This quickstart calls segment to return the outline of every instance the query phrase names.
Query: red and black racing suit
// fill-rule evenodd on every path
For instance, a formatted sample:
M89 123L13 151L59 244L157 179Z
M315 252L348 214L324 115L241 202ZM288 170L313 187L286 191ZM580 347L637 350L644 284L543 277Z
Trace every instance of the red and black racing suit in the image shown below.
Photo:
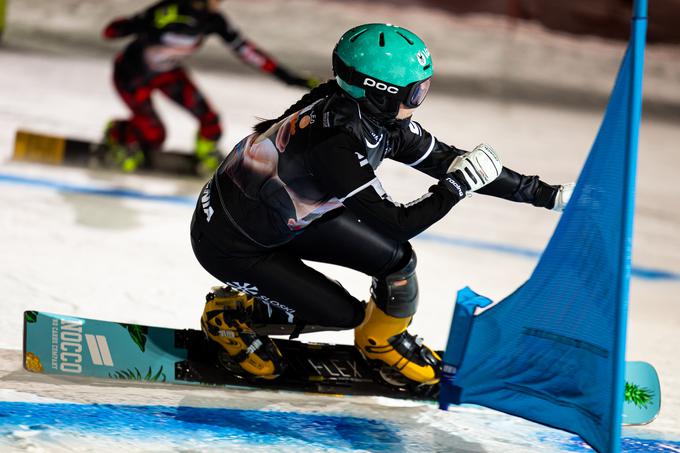
M439 141L416 122L408 119L384 125L362 112L354 99L342 94L336 94L320 100L278 122L262 135L253 134L240 142L226 158L201 193L192 221L192 246L199 261L213 276L233 287L258 296L268 304L269 310L285 316L288 322L350 329L363 321L364 305L339 284L302 262L308 260L344 266L374 277L384 277L403 267L412 254L409 240L442 218L462 197L447 187L443 179L452 160L465 152ZM406 205L393 202L385 192L374 172L385 157L396 160L440 180L426 195ZM501 176L478 192L549 208L553 206L557 189L539 180L538 176L524 176L504 167Z
M213 33L218 35L243 61L267 73L271 73L287 84L307 86L308 81L291 74L254 45L243 38L237 30L233 28L221 13L208 10L205 0L165 0L153 5L143 12L129 18L119 18L110 23L103 31L104 37L110 39L134 35L135 39L115 58L113 79L115 88L132 113L132 118L114 122L107 138L125 145L137 144L145 151L159 148L165 140L165 129L152 104L151 95L154 90L159 90L176 103L190 112L199 122L199 136L212 141L218 141L222 132L218 115L192 81L181 64L182 60L198 50L206 37Z

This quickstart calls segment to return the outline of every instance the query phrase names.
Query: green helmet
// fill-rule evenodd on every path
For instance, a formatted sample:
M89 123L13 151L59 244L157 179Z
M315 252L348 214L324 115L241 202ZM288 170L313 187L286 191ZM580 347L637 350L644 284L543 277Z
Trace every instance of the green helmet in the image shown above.
M342 36L335 47L333 54L333 70L340 87L353 98L363 100L380 112L392 116L397 114L401 103L410 108L417 107L422 103L429 89L430 79L433 73L431 55L425 44L418 36L406 29L388 24L366 24L352 28Z

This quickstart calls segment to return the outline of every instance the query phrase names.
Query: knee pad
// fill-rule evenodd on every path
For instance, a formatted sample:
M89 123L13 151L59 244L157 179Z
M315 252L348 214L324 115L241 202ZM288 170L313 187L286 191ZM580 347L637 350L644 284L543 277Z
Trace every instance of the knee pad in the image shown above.
M371 294L376 304L384 313L397 318L405 318L414 315L417 309L418 299L418 285L415 270L417 262L415 252L409 250L410 256L406 264L388 275L383 277L374 277L371 289Z

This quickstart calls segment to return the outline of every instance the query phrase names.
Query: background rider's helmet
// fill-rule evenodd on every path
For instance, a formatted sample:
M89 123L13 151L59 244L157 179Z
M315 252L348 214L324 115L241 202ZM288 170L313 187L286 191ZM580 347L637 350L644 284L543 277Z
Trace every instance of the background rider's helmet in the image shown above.
M422 103L429 89L431 77L433 73L431 55L425 44L417 35L403 28L387 24L365 24L353 28L342 35L333 52L333 71L339 86L347 93L367 106L371 111L394 119L401 104L409 108L417 107Z

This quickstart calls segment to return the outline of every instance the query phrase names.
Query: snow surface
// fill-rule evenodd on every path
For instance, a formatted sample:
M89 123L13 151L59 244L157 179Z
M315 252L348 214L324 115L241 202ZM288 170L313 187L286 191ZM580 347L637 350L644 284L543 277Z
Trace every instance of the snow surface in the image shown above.
M569 449L570 436L480 408L457 408L446 414L429 405L370 398L341 399L279 393L79 382L21 372L22 311L32 309L116 321L197 329L204 293L217 282L195 262L187 236L193 201L168 202L84 194L72 188L127 189L141 194L196 198L202 182L178 178L159 178L4 162L0 166L0 291L0 401L189 405L201 407L231 407L375 417L401 425L408 451L501 451ZM236 22L274 54L299 67L321 73L333 41L349 24L374 19L406 24L431 40L437 75L444 82L417 112L416 119L439 138L468 149L483 141L494 145L510 168L557 183L575 180L600 124L605 97L624 51L621 43L554 35L524 24L513 27L489 18L455 19L412 8L395 11L358 2L352 9L311 0L249 2L234 0L224 4ZM97 140L107 120L126 113L109 83L114 46L97 42L97 30L110 16L135 9L131 0L103 2L76 0L25 0L10 3L9 24L0 53L0 162L10 158L15 130L21 128ZM623 431L633 437L680 440L680 366L675 354L680 341L680 252L677 171L680 166L680 143L677 51L653 47L647 54L646 88L651 100L641 130L633 266L667 272L667 279L636 278L632 280L627 357L652 362L661 374L663 400L661 416L650 426ZM528 278L537 258L503 249L541 252L559 217L553 212L474 195L413 243L418 254L421 307L410 329L438 349L445 345L456 290L467 285L497 300L507 295ZM301 92L239 67L216 40L195 63L193 75L222 116L226 131L222 146L226 151L247 132L257 117L272 117L300 97ZM433 180L388 161L378 173L389 193L398 201L411 201L424 193ZM160 96L155 101L168 127L168 148L190 148L196 127L192 119ZM0 448L41 450L54 442L54 433L33 433L19 427L13 435L0 438ZM314 264L360 298L367 297L370 278L347 269ZM289 42L275 39L273 28L263 25L274 15L290 25ZM307 339L352 343L352 332L307 335ZM304 9L316 39L305 42L298 8ZM95 450L100 438L77 440ZM76 444L60 439L64 452ZM531 102L519 102L524 93Z

